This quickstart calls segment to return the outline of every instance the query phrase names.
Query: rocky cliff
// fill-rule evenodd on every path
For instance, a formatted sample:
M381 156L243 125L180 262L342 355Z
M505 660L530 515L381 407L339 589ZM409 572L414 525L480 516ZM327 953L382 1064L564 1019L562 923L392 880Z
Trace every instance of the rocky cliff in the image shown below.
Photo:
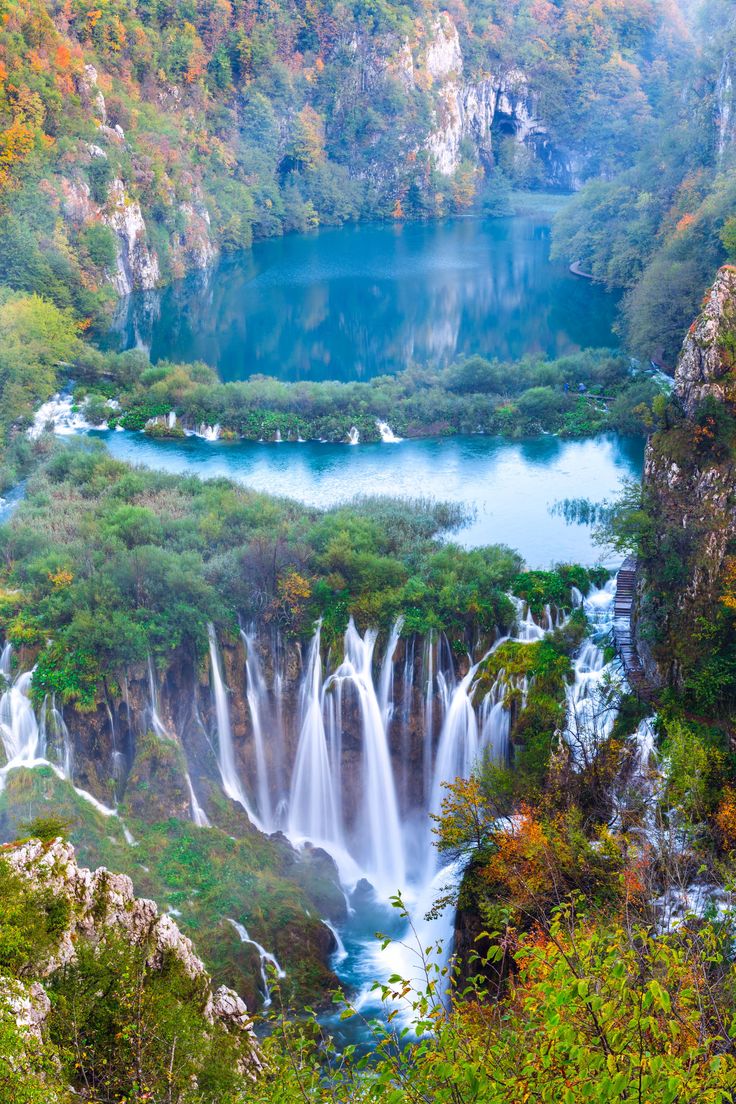
M112 937L121 938L132 946L146 948L146 968L160 972L174 960L201 995L203 1016L208 1023L222 1025L241 1042L246 1071L253 1075L261 1068L248 1009L237 993L224 986L213 988L210 977L188 938L183 935L171 915L160 913L154 901L136 898L130 878L101 868L93 871L79 866L72 845L59 838L49 843L35 839L4 849L2 856L11 871L25 881L35 897L54 902L56 915L64 917L64 922L56 925L53 941L33 964L32 973L36 979L27 987L17 982L10 983L8 993L18 1025L40 1040L50 1007L44 986L45 981L75 962L83 945L99 947Z
M661 429L652 437L646 452L644 478L644 517L639 519L642 563L637 616L638 647L651 681L683 690L694 674L700 649L714 628L726 584L725 575L736 534L736 469L734 458L736 394L736 267L722 268L684 342L676 371L673 395Z

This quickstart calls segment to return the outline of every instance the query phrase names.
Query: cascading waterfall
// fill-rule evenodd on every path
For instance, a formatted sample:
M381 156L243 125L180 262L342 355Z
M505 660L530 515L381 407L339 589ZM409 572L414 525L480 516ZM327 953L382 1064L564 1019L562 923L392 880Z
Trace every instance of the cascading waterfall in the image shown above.
M425 642L424 661L423 666L425 674L424 684L425 688L424 721L423 767L424 793L427 803L431 798L432 776L434 713L435 683L433 664L433 630L429 629Z
M591 636L583 643L574 662L574 680L567 690L567 711L564 737L575 761L582 764L594 747L609 736L615 720L616 707L603 693L604 683L614 664L604 665L604 652L597 641L611 629L616 580L612 579L602 589L593 591L584 601L584 608L592 629Z
M270 790L269 772L265 746L263 717L266 698L265 684L258 659L254 636L241 630L241 636L244 645L246 661L246 696L251 719L256 765L256 783L258 812L261 821L268 832L274 829L274 821Z
M32 765L44 757L41 745L40 732L35 713L29 695L33 673L32 670L20 674L13 683L9 685L0 699L0 733L5 751L7 762L2 771L3 781L9 770L22 765Z
M228 922L236 931L242 942L253 946L259 954L261 979L263 987L264 999L264 1007L268 1007L272 1004L271 989L267 968L269 966L274 970L277 978L282 979L286 977L286 973L282 968L273 954L269 952L259 943L251 938L243 925L235 920L228 918Z
M434 768L429 810L434 815L440 814L446 784L457 777L468 778L478 758L479 748L478 722L469 691L479 665L472 665L452 693L440 736Z
M224 791L228 797L242 805L250 820L261 829L261 824L246 796L240 781L235 764L227 692L222 675L218 645L214 625L209 623L208 630L212 682L215 705L218 742L218 763Z
M104 804L87 791L74 785L72 779L72 754L70 737L62 716L52 701L45 700L41 708L41 721L37 719L29 694L33 675L33 669L17 676L0 697L0 737L6 756L6 763L0 770L0 792L4 788L8 774L18 768L32 769L41 766L50 767L58 778L69 783L78 796L92 806L105 818L117 817L126 841L132 846L136 842L120 818L116 810ZM50 732L61 745L61 764L51 761L47 757L46 741Z
M328 844L333 843L341 849L343 845L339 814L338 796L335 791L323 717L322 688L322 664L320 651L321 621L310 644L305 674L300 693L301 728L292 778L289 818L289 833L294 836Z
M393 625L384 655L380 671L378 697L379 705L386 730L393 713L394 683L394 658L405 619L400 616Z
M337 682L351 686L357 696L361 719L363 757L361 783L363 798L358 840L355 848L360 862L370 878L384 891L395 892L405 884L404 846L394 778L383 719L372 675L372 663L377 634L369 629L362 638L351 617L344 639L344 661L325 683L325 693Z
M6 682L10 682L11 678L11 667L12 645L8 641L5 645L0 653L0 675Z

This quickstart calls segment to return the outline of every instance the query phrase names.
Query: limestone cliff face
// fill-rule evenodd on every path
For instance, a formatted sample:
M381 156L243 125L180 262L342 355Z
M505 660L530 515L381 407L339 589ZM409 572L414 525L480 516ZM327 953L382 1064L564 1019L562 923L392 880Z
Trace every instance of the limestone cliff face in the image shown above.
M49 844L31 840L4 852L4 858L15 873L26 879L35 890L43 890L69 905L68 919L46 958L33 966L38 979L29 987L16 985L9 994L17 1024L39 1039L44 1019L50 1008L42 981L75 960L80 943L101 944L110 933L121 935L133 945L149 947L148 967L154 970L163 969L166 960L175 959L201 992L205 1017L211 1023L217 1022L247 1043L252 1073L261 1066L247 1008L237 993L223 986L213 991L210 978L189 939L182 934L171 916L159 913L155 902L135 897L131 880L127 876L112 873L103 868L92 871L78 866L73 846L59 838Z
M463 144L469 144L481 166L490 167L494 160L494 125L497 137L511 137L521 146L526 146L543 162L548 184L571 188L577 181L570 157L554 148L543 121L539 116L537 101L526 74L518 67L500 68L498 72L476 78L466 73L461 43L457 28L450 15L444 11L435 21L416 72L418 78L423 72L426 80L435 91L434 127L428 139L428 145L437 171L448 176L456 173L461 161Z
M71 177L63 176L59 184L61 212L67 220L81 229L95 223L103 223L115 233L117 247L115 264L106 274L118 296L125 296L136 290L151 290L161 282L162 272L158 254L152 243L140 203L124 180L117 176L109 182L103 202L95 202L83 171L92 161L107 161L110 147L126 148L131 155L133 176L145 182L150 168L128 150L124 130L119 124L110 125L105 97L98 85L98 74L94 65L86 65L76 84L82 102L97 126L97 141L84 143L79 153L79 167ZM180 278L187 270L207 268L218 254L210 235L210 216L200 189L193 180L187 178L188 197L180 200L172 187L169 191L168 202L173 211L178 208L177 230L171 233L168 245L171 276Z
M648 676L658 684L682 685L683 656L678 651L680 639L688 639L698 617L707 616L719 597L719 582L729 547L736 537L736 467L728 449L716 449L718 411L731 417L736 409L736 267L722 267L699 315L686 337L676 370L674 397L681 410L681 420L673 427L655 435L646 450L644 478L645 497L657 531L644 558L637 616L638 645ZM680 572L668 601L661 601L668 588L667 573L673 570Z

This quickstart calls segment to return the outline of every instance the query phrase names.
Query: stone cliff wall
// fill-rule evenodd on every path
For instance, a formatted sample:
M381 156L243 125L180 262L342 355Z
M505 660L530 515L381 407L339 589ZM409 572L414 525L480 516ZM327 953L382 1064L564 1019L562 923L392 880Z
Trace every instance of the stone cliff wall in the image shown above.
M736 411L736 267L723 267L706 298L702 313L689 330L677 365L673 395L675 416L648 444L645 460L644 483L645 504L653 525L642 558L636 624L639 651L648 676L653 682L682 688L684 653L699 618L708 617L719 599L722 574L730 546L736 538L736 467L729 442L718 439L725 432L722 422Z

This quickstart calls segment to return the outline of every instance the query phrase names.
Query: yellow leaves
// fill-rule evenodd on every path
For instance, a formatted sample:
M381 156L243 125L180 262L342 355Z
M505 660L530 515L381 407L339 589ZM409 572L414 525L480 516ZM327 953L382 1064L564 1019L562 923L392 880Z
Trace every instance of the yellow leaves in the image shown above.
M8 128L0 132L0 193L11 187L14 181L14 172L23 161L27 158L34 146L34 134L31 128L19 119L15 119Z
M722 590L721 595L721 603L728 609L736 612L736 557L731 556L725 559L721 577Z
M70 571L62 568L54 572L49 572L48 577L54 590L59 590L64 589L71 585L75 575Z

